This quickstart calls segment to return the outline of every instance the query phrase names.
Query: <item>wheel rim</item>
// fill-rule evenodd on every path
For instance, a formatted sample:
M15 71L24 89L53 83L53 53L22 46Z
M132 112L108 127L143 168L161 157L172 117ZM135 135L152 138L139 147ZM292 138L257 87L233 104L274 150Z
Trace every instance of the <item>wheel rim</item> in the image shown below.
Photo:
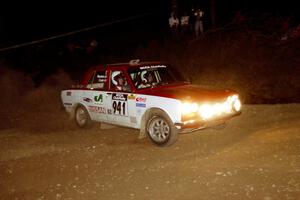
M86 114L84 109L82 108L78 108L76 114L76 120L79 125L82 126L86 123L87 119L86 118Z
M151 121L149 125L149 134L153 141L158 143L162 143L169 139L170 132L170 128L168 124L163 118L158 117L151 120Z

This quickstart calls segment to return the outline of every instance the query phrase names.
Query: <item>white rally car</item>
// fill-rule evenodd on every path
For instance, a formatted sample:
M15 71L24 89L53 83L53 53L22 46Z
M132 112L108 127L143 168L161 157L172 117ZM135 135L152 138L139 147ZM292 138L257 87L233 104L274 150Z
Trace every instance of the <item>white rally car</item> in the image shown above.
M80 84L75 87L63 90L61 93L62 102L67 112L69 112L79 127L84 128L89 127L92 121L101 122L133 128L140 129L140 136L148 136L153 143L160 146L167 146L172 144L177 140L179 132L188 132L224 123L231 118L241 113L241 103L238 95L235 91L229 90L208 90L184 81L178 73L166 63L158 62L141 62L135 60L128 63L110 64L102 66L93 67L86 72Z

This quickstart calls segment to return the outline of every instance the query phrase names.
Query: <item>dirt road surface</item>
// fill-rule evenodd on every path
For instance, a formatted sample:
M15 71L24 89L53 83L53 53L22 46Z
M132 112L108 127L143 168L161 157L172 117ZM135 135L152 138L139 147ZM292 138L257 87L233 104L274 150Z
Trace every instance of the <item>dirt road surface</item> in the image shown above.
M216 129L212 128L180 135L179 140L173 146L166 148L155 147L148 139L138 139L138 130L119 127L102 128L96 123L90 130L79 130L68 118L67 114L62 110L50 112L41 110L30 113L21 111L8 119L2 119L7 121L6 126L2 126L0 133L0 199L123 199L261 199L265 200L284 199L300 199L300 104L288 104L284 105L245 105L242 115L231 120L224 129Z

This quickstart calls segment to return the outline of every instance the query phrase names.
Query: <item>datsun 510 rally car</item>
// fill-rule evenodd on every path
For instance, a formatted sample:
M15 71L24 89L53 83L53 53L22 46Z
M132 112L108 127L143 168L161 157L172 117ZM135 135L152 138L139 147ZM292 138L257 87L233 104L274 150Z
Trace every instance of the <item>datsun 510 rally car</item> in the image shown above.
M159 146L167 146L172 144L178 139L178 133L185 132L189 132L224 123L231 118L241 113L241 102L237 93L231 90L214 90L204 89L198 86L185 81L182 76L166 63L160 62L139 62L139 60L134 60L127 63L111 64L90 68L84 75L79 85L62 91L61 94L62 102L67 112L69 112L79 127L86 128L90 126L92 121L101 122L128 127L136 129L140 129L140 136L148 136L153 143Z

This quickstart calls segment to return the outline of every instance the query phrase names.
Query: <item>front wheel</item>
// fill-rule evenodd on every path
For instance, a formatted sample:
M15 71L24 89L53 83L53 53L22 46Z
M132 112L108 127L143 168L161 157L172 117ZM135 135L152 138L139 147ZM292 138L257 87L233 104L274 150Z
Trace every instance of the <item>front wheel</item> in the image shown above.
M173 124L169 117L162 111L158 110L151 113L150 116L149 120L147 124L147 133L149 137L152 142L159 146L169 146L176 142L178 137L178 131L176 127Z
M81 105L77 107L75 113L75 121L77 125L81 128L87 128L91 126L91 119L88 112L84 106Z

